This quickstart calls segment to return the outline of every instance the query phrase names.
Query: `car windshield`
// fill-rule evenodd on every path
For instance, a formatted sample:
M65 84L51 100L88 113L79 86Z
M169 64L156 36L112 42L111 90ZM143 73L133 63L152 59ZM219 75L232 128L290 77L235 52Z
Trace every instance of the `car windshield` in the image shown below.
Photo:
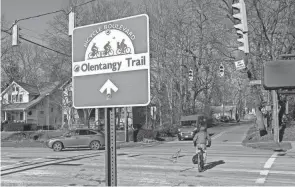
M181 126L184 127L191 127L195 126L195 123L193 122L182 122Z

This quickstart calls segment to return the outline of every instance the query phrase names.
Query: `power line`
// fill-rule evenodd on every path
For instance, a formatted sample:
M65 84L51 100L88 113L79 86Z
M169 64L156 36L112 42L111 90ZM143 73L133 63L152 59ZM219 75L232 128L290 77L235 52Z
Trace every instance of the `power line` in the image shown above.
M86 2L79 5L73 7L77 7L82 6L91 2L95 1L97 0L93 0Z
M55 50L50 48L37 43L22 37L23 36L19 36L19 38L31 43L32 43L39 46L55 52L59 54L61 54L68 57L72 57L66 54ZM7 31L1 29L1 31L6 33L12 35L12 33L10 33Z
M12 28L17 22L25 20L34 18L43 16L56 13L59 12L65 12L67 14L65 11L65 10L62 9L62 10L55 11L51 12L38 15L25 18L19 19L20 20L15 20L15 21L12 25L8 30L5 31L8 31L12 29Z
M17 22L25 20L39 17L47 15L56 13L60 12L64 12L65 14L69 14L69 12L67 13L64 9L60 9L62 10L59 10L51 12L38 15L29 17L16 20L15 21L10 28L5 31L8 31L12 29L12 28ZM74 6L74 8L79 7L92 2L97 0L92 0L87 2Z

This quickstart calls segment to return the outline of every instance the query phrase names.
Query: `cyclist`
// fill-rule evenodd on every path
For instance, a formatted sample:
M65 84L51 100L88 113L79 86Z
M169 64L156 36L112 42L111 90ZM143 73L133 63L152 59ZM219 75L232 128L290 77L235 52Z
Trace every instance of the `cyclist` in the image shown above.
M98 50L98 46L97 48L96 43L93 43L93 45L91 49L93 57L97 52Z
M196 148L196 153L198 154L200 150L199 149L200 147L203 151L204 164L206 163L207 151L206 153L207 141L210 142L211 142L211 139L208 133L207 134L207 130L206 125L202 126L201 125L199 132L198 132L195 134L193 139L194 145ZM210 146L210 143L209 144Z
M125 43L125 39L123 39L120 44L121 51L124 52L126 51L124 50L128 47L127 46Z
M111 47L110 45L110 41L108 41L106 45L104 46L105 52L105 56L107 54Z

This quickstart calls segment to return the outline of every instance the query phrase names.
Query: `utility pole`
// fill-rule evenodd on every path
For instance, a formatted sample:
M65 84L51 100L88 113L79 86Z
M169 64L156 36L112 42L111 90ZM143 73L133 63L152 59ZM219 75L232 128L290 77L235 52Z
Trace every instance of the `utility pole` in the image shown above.
M19 43L19 31L20 29L16 23L18 22L16 20L12 28L12 46L17 46Z
M75 15L74 8L72 7L70 12L69 15L69 23L68 27L69 25L68 29L69 27L68 32L69 36L72 36L74 28L75 28Z
M274 141L277 143L279 143L279 128L278 111L278 95L276 91L277 90L272 90L271 93L272 91L273 105L273 110L272 119L273 117L272 124L274 132Z
M124 107L124 113L125 127L125 142L129 142L128 126L128 112L127 107Z

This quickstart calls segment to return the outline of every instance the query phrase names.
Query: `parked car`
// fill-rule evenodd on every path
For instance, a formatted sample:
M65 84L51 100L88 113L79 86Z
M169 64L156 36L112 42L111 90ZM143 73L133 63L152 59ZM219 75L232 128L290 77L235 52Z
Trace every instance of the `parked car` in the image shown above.
M103 132L89 129L81 129L83 128L79 129L71 130L63 134L62 136L54 138L47 140L46 144L47 146L55 151L61 151L62 149L69 148L84 148L88 147L94 150L97 150L105 146L105 136Z
M230 117L228 116L221 116L219 120L222 122L230 122Z

